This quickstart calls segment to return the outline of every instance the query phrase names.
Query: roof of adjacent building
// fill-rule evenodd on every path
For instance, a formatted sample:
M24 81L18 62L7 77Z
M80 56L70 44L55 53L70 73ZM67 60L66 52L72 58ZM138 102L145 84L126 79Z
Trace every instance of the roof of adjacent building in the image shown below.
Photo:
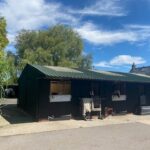
M129 73L118 72L106 71L95 70L89 69L71 68L63 67L49 66L31 65L30 65L48 77L48 78L59 79L63 78L68 79L80 79L97 80L114 81L132 82L142 82L150 83L150 76L141 74Z
M137 67L132 68L130 72L133 73L139 74L143 74L150 75L150 66L146 66L148 67L141 67L135 68Z

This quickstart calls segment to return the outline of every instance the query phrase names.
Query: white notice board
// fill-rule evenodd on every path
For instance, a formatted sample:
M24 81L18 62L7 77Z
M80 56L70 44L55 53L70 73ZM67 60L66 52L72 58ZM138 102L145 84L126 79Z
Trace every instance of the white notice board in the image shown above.
M71 95L51 95L50 98L50 102L67 102L71 101Z
M116 95L112 95L112 101L125 101L127 97L125 96L127 95L119 95L121 96Z

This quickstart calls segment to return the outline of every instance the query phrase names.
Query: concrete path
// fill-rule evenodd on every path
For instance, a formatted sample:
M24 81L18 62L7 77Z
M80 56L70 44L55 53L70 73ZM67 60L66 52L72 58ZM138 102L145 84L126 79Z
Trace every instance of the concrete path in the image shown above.
M20 135L16 136L0 137L0 149L3 150L28 150L26 149L33 150L149 150L150 148L150 126L138 123L126 123L128 124L111 125L98 127L84 128L67 130L48 132L33 134Z
M68 129L81 128L90 127L103 126L117 124L135 123L138 122L150 125L150 116L143 116L129 115L126 115L122 116L110 116L103 120L95 119L91 121L75 120L71 119L73 120L58 121L54 121L36 122L29 123L11 124L7 124L4 126L0 127L0 136L6 136L13 135L26 134L43 132L48 131L54 131Z

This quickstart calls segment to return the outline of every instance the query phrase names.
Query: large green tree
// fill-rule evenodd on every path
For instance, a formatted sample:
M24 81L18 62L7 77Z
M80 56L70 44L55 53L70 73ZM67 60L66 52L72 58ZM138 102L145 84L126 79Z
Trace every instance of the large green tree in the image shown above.
M17 71L16 60L16 56L11 52L6 52L3 50L1 50L0 53L0 86L11 84L17 83Z
M86 57L82 55L83 48L83 44L82 40L78 34L72 28L62 25L57 25L55 26L50 28L46 30L36 31L22 30L18 35L16 39L16 48L21 68L22 67L27 63L37 64L44 65L65 66L70 67L82 67L86 66L86 68L92 67L91 66L91 61L92 61L91 57Z
M16 82L16 71L15 62L15 58L13 54L14 53L8 52L7 53L4 49L7 45L8 43L6 27L7 23L6 25L6 20L2 17L0 17L0 94L1 92L2 94L1 89L3 86L4 85L6 85L10 83L11 84L15 82Z
M83 55L81 61L80 67L83 68L87 69L92 68L92 55L90 54L86 54L88 55Z
M8 43L8 40L6 34L7 34L6 29L6 20L2 17L0 17L0 50L3 50Z
M8 77L8 65L6 55L4 49L8 43L8 40L6 34L6 22L4 18L2 17L0 17L0 86L2 86L6 81Z
M9 77L7 81L7 84L12 84L17 83L18 78L17 77L17 56L13 53L11 51L7 51L6 55L8 67L9 75Z
M1 50L0 53L0 85L2 85L6 82L4 81L7 81L8 75L8 65L6 60L6 56L4 52L4 51Z

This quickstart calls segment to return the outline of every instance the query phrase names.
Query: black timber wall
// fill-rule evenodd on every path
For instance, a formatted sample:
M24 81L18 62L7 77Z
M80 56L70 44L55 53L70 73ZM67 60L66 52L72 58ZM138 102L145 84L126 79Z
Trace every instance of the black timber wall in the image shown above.
M70 115L71 113L71 102L50 102L50 81L52 80L46 79L41 79L40 81L39 79L39 83L38 90L39 95L38 112L38 116L39 120L42 119L47 119L49 115L50 116L59 117L66 115Z
M49 114L49 98L50 88L50 84L48 79L42 79L38 80L38 120L43 119L47 119Z
M145 91L146 97L147 105L150 105L150 84L145 84Z
M72 112L73 116L80 116L81 114L81 110L80 106L81 102L81 98L89 98L91 97L90 92L91 90L95 90L92 87L93 84L97 84L98 87L97 92L96 94L95 92L95 96L99 96L101 99L102 109L102 113L104 113L105 109L105 107L113 107L116 112L124 110L126 110L126 101L114 102L112 102L112 94L114 89L113 88L113 83L115 82L107 81L99 81L81 80L73 80L72 83Z
M134 113L138 105L139 107L140 105L140 97L141 95L140 90L140 86L144 86L144 93L146 97L146 105L150 105L150 84L146 83L127 83L127 88L126 86L127 94L127 111L130 113Z
M39 80L39 91L38 89L39 97L39 108L38 106L39 119L47 119L48 116L51 116L60 117L60 116L72 114L74 116L80 116L81 114L80 106L80 102L81 98L86 97L86 98L90 97L91 83L91 81L87 80L71 80L71 95L72 97L71 102L50 102L50 80L42 79L44 80Z
M115 113L120 112L126 110L127 110L128 113L134 113L136 109L140 104L140 86L144 86L145 88L146 101L147 101L146 105L150 105L150 84L146 83L139 83L125 82L121 82L124 83L126 88L125 89L125 93L127 97L127 99L126 101L122 101L114 102L112 100L112 96L111 98L114 89L113 88L113 84L114 82L101 81L100 84L100 96L105 99L102 102L102 108L104 113L104 107L113 107L113 110L117 112Z
M127 109L128 113L134 113L137 107L138 105L139 107L139 95L140 97L139 92L139 84L135 83L127 83L126 87L127 101Z
M27 65L23 71L20 77L18 82L19 84L19 89L18 87L19 92L18 99L18 107L22 108L24 110L28 113L32 115L35 119L37 117L38 105L38 79L44 77L44 75L34 68L32 66L28 65Z
M44 75L37 70L31 66L27 65L24 70L19 80L19 87L18 106L20 107L29 113L34 117L37 119L47 119L48 116L52 116L53 115L56 117L69 114L71 113L74 116L81 116L80 111L81 113L80 106L80 99L84 97L90 97L91 85L93 82L98 83L99 88L99 92L98 93L103 99L102 103L103 109L104 111L104 107L112 107L110 106L116 107L118 107L114 109L122 109L126 104L127 111L130 112L134 112L136 107L139 105L139 85L144 85L146 90L145 90L147 98L147 105L150 105L150 85L148 84L126 83L126 88L127 100L125 104L122 102L114 106L113 101L112 103L111 97L113 90L112 85L113 87L113 82L103 81L78 80L71 80L71 92L72 98L71 102L60 102L50 103L50 79L46 79Z
M150 84L142 83L123 82L120 82L126 85L125 86L125 93L127 97L127 100L125 101L112 102L112 95L114 91L113 86L114 82L112 81L100 81L76 80L78 81L73 80L72 83L72 112L74 116L82 115L78 112L81 112L80 107L80 98L85 97L91 97L90 94L91 88L91 84L95 82L97 83L99 87L99 91L98 93L99 95L102 99L102 110L104 114L104 108L107 107L113 107L114 111L117 113L121 112L122 111L126 111L126 109L128 113L134 113L138 105L139 107L140 103L140 93L139 88L140 86L144 86L145 88L145 92L147 103L146 105L150 105Z
M85 80L72 80L71 93L72 97L71 104L71 111L72 115L76 117L81 115L81 108L80 106L81 98L84 98L82 97L86 98L90 97L91 83L91 81Z

